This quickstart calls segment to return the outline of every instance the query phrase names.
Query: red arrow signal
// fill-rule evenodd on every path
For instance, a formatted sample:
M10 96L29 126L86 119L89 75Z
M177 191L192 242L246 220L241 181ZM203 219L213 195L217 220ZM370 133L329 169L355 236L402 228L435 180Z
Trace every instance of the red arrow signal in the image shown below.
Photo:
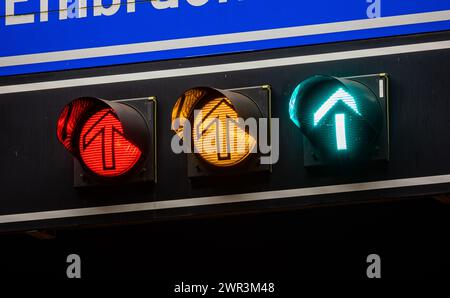
M103 109L94 114L87 120L82 129L80 136L79 148L81 158L87 167L100 176L119 176L129 171L138 161L142 153L139 148L126 139L123 130L122 124L112 109Z

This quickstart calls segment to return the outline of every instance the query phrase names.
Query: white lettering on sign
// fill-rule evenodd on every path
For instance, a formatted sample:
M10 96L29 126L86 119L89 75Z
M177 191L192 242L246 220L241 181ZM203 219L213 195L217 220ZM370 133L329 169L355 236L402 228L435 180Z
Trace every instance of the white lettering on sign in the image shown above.
M128 13L135 12L135 0L127 0L127 11Z
M41 22L45 22L48 21L48 0L43 0L41 1L40 2L40 20Z
M93 8L92 16L113 16L124 6L127 12L128 13L136 13L136 0L114 0L110 1L100 0L89 0ZM23 14L16 12L20 9L24 9L28 3L26 2L33 2L28 0L5 0L5 25L11 25L28 24L36 22L34 13ZM87 9L87 0L59 0L59 20L64 20L76 18L84 18L88 16ZM150 2L152 7L158 10L177 8L181 7L179 1L185 1L193 7L200 7L210 2L222 3L228 3L228 0L153 0L148 2ZM40 0L39 22L47 22L49 19L49 0Z
M201 6L207 3L209 1L207 0L187 0L188 4L189 3L193 6Z
M178 4L178 0L160 0L158 1L151 1L151 5L152 4L154 8L159 9L176 8L178 8L179 2Z
M110 16L114 15L119 9L121 4L121 0L113 0L110 6L106 7L103 6L103 1L101 0L94 0L94 16L102 16L100 15Z
M16 15L15 12L15 7L17 3L22 2L26 2L29 0L6 0L5 11L5 21L6 25L15 25L20 24L33 23L34 21L34 15L32 14L26 14Z

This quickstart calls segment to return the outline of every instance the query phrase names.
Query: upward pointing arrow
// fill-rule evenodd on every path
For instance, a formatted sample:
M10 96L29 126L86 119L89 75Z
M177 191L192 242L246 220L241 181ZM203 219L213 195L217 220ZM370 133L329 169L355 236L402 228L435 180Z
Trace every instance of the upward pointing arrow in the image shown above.
M201 130L201 136L211 133L215 133L215 138L214 138L216 146L217 158L219 160L227 160L231 159L231 155L232 151L231 148L230 131L228 118L234 119L226 114L222 112L218 113L215 118L209 117L213 114L223 105L227 105L230 109L234 110L234 107L227 100L223 99L218 103L202 118L202 120L197 126L197 131L199 131L199 128L205 125L207 119L212 120ZM222 126L223 124L226 130L222 130Z
M323 119L327 113L331 110L333 106L335 106L337 102L341 101L343 102L355 112L356 114L361 115L356 104L355 98L343 89L339 88L328 100L324 102L320 108L314 113L314 126L317 126L321 119Z
M115 149L116 144L115 139L117 134L124 137L120 123L112 111L108 111L86 131L82 137L83 144L83 150L87 149L96 138L101 138L101 149L103 168L105 170L114 170L116 167Z

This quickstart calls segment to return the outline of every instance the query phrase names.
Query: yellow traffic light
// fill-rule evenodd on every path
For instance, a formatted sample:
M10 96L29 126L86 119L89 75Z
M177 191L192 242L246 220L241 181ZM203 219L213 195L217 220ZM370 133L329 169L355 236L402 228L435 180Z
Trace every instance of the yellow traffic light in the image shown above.
M268 134L268 127L270 99L270 88L266 86L227 90L223 90L207 87L198 87L187 90L177 100L172 111L172 129L177 135L175 140L172 144L176 153L187 152L188 170L188 175L190 178L204 176L230 174L270 170L270 165L264 161L269 159L259 151L260 143L260 132L263 136L263 140L270 142ZM260 125L261 120L264 124Z
M192 135L193 143L199 154L206 162L215 166L224 167L233 166L241 162L250 154L256 145L256 141L254 137L240 127L239 128L238 121L239 115L229 99L224 97L219 97L206 102L199 108L199 112L195 115L193 124Z

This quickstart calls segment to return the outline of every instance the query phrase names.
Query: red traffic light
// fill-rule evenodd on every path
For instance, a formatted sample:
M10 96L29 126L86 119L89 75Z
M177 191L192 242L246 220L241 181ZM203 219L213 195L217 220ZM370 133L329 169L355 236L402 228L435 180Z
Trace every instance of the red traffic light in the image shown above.
M78 161L83 169L93 178L101 181L101 182L139 172L151 154L152 136L148 121L143 113L135 107L123 102L113 102L89 97L85 97L74 100L65 106L57 121L57 137L64 146Z
M81 158L86 166L93 172L101 176L111 177L118 176L126 173L136 165L142 155L142 151L135 145L128 140L124 134L123 128L121 123L112 109L105 108L90 116L83 126L81 130L79 141L79 150Z

